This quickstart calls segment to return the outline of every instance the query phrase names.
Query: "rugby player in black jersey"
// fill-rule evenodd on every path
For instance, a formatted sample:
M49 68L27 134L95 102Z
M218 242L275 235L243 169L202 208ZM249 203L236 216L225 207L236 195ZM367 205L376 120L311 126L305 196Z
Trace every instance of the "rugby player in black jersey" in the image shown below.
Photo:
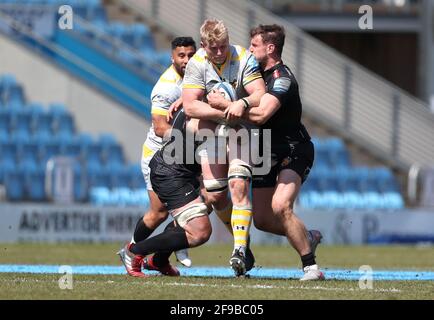
M129 274L138 277L147 277L141 269L156 270L164 274L174 276L179 275L179 271L167 260L172 252L201 245L207 241L211 234L211 226L208 214L209 210L200 193L200 185L201 165L195 161L187 161L187 153L190 149L186 147L187 139L187 130L197 131L198 120L185 121L184 109L181 109L175 114L171 131L170 140L164 144L162 148L155 153L149 164L151 181L153 188L159 199L165 206L176 222L176 226L165 230L158 235L135 243L134 246L127 246L118 253ZM193 150L195 154L198 145L195 141ZM220 112L223 119L224 113ZM157 254L148 256L153 253Z
M242 116L264 129L271 129L271 151L272 167L270 172L266 175L253 177L253 218L256 229L285 236L301 257L304 274L300 280L320 280L325 279L315 260L315 250L322 237L321 233L315 230L307 231L305 225L294 213L294 203L302 185L311 170L314 159L314 147L309 135L301 120L302 108L297 81L290 69L284 64L281 57L285 39L285 33L283 27L275 25L260 25L250 31L251 41L250 50L256 58L260 65L267 89L267 93L261 98L260 105L255 108L249 108Z

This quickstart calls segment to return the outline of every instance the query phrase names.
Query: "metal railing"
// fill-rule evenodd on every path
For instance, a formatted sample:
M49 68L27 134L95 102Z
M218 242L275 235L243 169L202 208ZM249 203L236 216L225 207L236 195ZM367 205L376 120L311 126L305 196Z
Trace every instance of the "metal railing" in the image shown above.
M283 53L283 60L294 72L299 82L301 96L306 114L318 120L339 132L345 137L369 149L375 154L395 167L406 171L413 163L430 164L434 163L434 116L429 110L426 104L417 99L331 48L289 23L250 1L172 0L121 0L122 4L159 25L164 29L174 35L190 35L199 41L199 28L205 18L214 17L224 21L229 30L231 43L249 46L249 31L251 27L260 24L271 24L276 23L284 26L286 31L286 41Z

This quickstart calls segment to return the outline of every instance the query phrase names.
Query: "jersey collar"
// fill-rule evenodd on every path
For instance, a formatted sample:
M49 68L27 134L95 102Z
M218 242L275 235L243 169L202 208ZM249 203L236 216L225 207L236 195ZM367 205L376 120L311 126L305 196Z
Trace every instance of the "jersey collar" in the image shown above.
M276 70L282 65L283 65L283 63L281 60L280 62L274 65L274 66L267 70L263 72L263 75L266 77L273 73Z

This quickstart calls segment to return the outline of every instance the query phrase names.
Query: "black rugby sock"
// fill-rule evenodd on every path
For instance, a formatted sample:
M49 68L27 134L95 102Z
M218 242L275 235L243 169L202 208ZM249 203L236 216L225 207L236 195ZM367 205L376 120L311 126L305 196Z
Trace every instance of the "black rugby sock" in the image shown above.
M133 237L136 243L144 240L148 238L152 233L155 229L152 229L148 228L144 223L143 218L144 217L140 218L136 225Z
M157 252L162 251L171 251L169 252L177 251L183 249L190 247L189 246L185 230L178 226L173 228L166 230L162 233L158 235L139 242L134 245L131 249L131 252L144 256Z
M168 264L170 256L173 253L170 251L159 251L161 252L156 252L153 259L153 263L158 267L162 267ZM166 228L165 226L165 231L171 229L175 228L175 221L170 222L172 223L167 224Z
M315 259L315 257L312 252L311 253L301 256L301 257L303 268L307 266L313 265L316 264Z

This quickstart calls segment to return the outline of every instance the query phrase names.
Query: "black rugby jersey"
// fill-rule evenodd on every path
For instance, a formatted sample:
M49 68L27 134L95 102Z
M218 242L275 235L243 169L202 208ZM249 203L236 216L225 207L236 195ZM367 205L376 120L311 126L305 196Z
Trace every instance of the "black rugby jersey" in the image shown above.
M262 73L265 81L268 93L274 96L279 100L281 105L277 112L265 123L261 127L261 129L272 129L272 144L284 144L290 142L296 142L309 141L310 137L307 131L301 121L302 109L302 105L299 94L298 84L295 77L287 66L281 62Z
M201 165L195 161L195 154L198 147L199 143L195 141L186 141L189 137L186 133L186 118L183 107L174 114L170 138L168 141L163 144L162 148L155 153L153 160L170 168L170 171L175 171L180 174L195 175L201 175ZM167 163L164 159L176 159L174 163ZM186 146L187 143L191 144L192 148ZM187 152L192 153L187 158Z

